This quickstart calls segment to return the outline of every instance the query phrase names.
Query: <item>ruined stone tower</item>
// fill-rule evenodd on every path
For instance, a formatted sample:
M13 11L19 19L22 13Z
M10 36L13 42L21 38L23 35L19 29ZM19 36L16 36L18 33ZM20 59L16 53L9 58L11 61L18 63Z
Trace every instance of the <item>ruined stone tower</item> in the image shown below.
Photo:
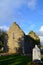
M11 53L22 53L23 52L24 53L23 49L24 45L23 47L24 41L24 36L25 34L24 33L18 25L18 24L15 23L17 22L14 22L9 29L8 34L8 41L7 46L8 44L8 52Z

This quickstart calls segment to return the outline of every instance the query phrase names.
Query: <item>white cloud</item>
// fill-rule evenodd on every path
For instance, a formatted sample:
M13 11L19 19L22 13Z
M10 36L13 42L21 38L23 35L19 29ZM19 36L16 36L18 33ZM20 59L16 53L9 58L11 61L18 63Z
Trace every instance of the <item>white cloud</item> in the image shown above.
M28 5L29 8L31 9L35 9L37 4L37 0L29 0Z
M5 18L9 17L10 14L10 17L12 13L15 13L15 10L19 8L21 8L21 6L25 5L29 7L31 9L36 7L37 0L1 0L0 3L0 18L4 19Z
M14 13L15 13L15 10L21 7L21 5L26 1L22 0L1 0L0 3L0 16L3 20L5 17L5 19L10 16Z
M43 36L39 36L41 44L42 46L43 44Z
M41 44L43 45L43 26L41 26L37 34L39 36Z
M43 25L41 26L40 27L40 28L38 32L36 33L40 36L43 36Z
M41 32L43 32L43 26L41 26L39 30Z
M43 42L43 36L38 36L40 37L40 41Z
M5 30L6 30L6 31L10 28L8 27L4 25L5 26L0 26L0 29Z

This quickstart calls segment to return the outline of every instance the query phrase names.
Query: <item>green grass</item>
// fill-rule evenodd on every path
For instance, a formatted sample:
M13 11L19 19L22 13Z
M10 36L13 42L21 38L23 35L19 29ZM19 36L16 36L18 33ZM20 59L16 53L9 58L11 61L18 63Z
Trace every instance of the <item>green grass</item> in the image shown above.
M7 56L0 56L0 65L26 65L31 62L31 58L29 56L25 56L15 55L9 55Z
M0 56L0 65L27 65L31 63L31 58L28 56L15 55L10 55L6 56ZM43 62L43 58L42 56L42 60Z
M42 60L41 58L42 62L43 60L43 55L41 55Z

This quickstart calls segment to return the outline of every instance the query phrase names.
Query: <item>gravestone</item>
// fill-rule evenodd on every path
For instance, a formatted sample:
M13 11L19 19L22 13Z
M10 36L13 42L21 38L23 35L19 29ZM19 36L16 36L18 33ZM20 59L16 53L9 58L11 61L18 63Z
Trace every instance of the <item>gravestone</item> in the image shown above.
M40 60L41 62L41 55L40 50L36 44L34 49L33 47L32 59L33 61L36 60Z

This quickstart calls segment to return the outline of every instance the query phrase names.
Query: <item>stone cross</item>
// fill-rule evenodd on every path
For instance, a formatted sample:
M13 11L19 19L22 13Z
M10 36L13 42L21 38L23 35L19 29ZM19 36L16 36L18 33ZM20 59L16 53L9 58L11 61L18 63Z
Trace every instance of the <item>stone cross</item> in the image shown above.
M32 59L33 61L36 60L41 60L41 55L40 50L36 44L34 49L33 47Z

